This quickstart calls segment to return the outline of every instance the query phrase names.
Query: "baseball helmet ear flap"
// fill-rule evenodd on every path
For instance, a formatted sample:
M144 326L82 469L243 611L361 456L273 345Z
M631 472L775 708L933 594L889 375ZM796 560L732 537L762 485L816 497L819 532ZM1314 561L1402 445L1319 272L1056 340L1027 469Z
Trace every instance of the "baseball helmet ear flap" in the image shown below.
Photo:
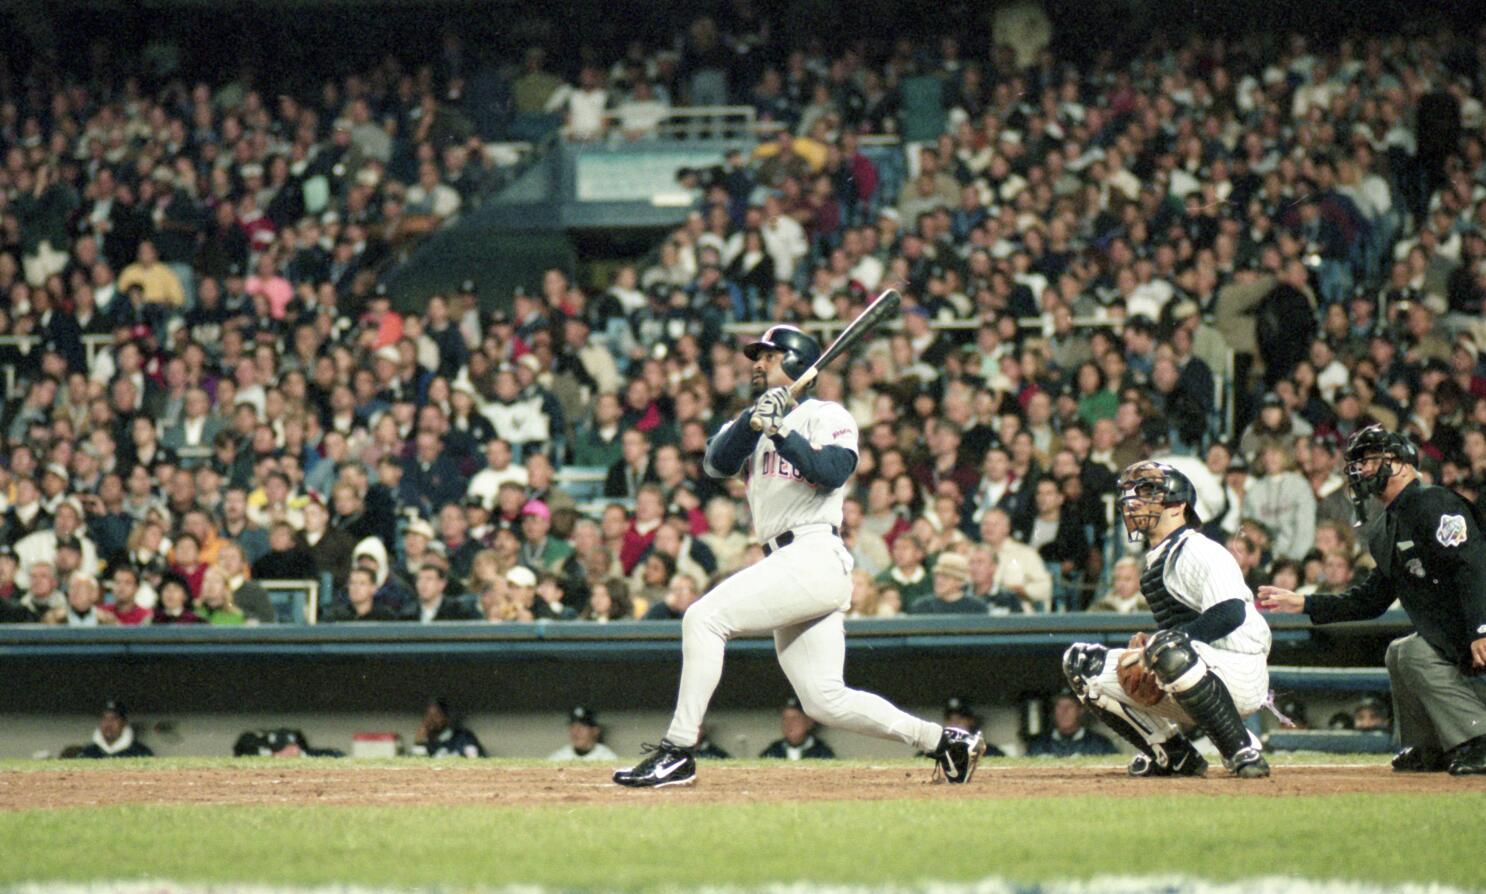
M756 360L766 350L776 350L783 353L782 370L793 380L798 379L821 356L821 347L817 340L795 326L781 324L769 328L758 340L745 346L742 351L749 360Z

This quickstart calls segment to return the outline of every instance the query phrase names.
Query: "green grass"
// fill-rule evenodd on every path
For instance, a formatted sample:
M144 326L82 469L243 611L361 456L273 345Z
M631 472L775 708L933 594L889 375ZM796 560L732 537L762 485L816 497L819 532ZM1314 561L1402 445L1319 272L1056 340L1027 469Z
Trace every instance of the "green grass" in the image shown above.
M645 804L562 806L523 809L470 806L355 808L312 806L139 806L0 814L0 870L0 882L161 878L181 882L475 886L532 883L561 888L653 889L661 886L748 885L787 881L881 884L1002 877L1020 881L1087 878L1098 875L1175 874L1227 881L1267 875L1476 885L1481 883L1479 817L1486 813L1486 792L1449 795L1256 797L1057 798L706 805L665 805L662 797L648 797Z

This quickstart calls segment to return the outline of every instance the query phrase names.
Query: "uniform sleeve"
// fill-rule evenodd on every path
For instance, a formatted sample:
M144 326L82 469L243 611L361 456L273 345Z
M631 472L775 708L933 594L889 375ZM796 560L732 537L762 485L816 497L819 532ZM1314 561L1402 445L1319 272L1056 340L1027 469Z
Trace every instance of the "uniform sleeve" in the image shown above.
M1331 595L1315 594L1305 597L1305 611L1314 623L1320 624L1371 619L1380 616L1394 600L1395 594L1388 578L1374 569L1362 582L1351 587L1341 594Z
M781 456L797 468L808 483L827 490L833 490L842 486L854 471L857 460L857 453L840 445L830 444L817 448L798 432L791 432L787 434L776 434L771 438Z
M820 448L831 446L844 448L854 454L859 454L859 436L857 422L842 405L832 402L814 401L816 408L804 433L813 447Z
M1244 621L1246 614L1245 605L1252 597L1236 562L1221 545L1200 535L1189 535L1190 539L1168 573L1175 578L1171 590L1199 612L1198 617L1180 627L1192 639L1204 642L1214 642L1234 632Z
M1467 624L1467 641L1486 636L1486 542L1469 506L1451 492L1441 489L1431 489L1428 499L1421 508L1417 540L1425 540L1430 569L1438 569L1443 591L1458 595L1463 616Z
M727 423L708 441L703 462L704 471L712 478L727 478L739 473L754 450L761 434L750 427L751 413L750 409L743 411L737 419Z

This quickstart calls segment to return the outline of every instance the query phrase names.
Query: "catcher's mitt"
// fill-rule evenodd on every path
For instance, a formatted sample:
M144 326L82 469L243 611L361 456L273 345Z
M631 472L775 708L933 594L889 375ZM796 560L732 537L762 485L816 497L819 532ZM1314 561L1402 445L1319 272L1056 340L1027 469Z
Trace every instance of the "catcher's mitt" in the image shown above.
M1117 672L1121 687L1136 703L1145 706L1153 706L1163 698L1165 693L1159 686L1155 674L1145 668L1141 660L1141 652L1137 650L1130 650L1121 657Z

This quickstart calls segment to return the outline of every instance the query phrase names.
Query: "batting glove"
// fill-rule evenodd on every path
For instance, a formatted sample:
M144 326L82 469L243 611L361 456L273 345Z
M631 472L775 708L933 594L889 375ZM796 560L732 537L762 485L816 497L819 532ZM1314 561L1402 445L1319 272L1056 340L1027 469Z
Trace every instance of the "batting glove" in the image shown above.
M759 420L763 432L769 436L777 433L784 417L794 408L795 402L786 387L775 387L765 392L756 402L753 412L753 418Z

